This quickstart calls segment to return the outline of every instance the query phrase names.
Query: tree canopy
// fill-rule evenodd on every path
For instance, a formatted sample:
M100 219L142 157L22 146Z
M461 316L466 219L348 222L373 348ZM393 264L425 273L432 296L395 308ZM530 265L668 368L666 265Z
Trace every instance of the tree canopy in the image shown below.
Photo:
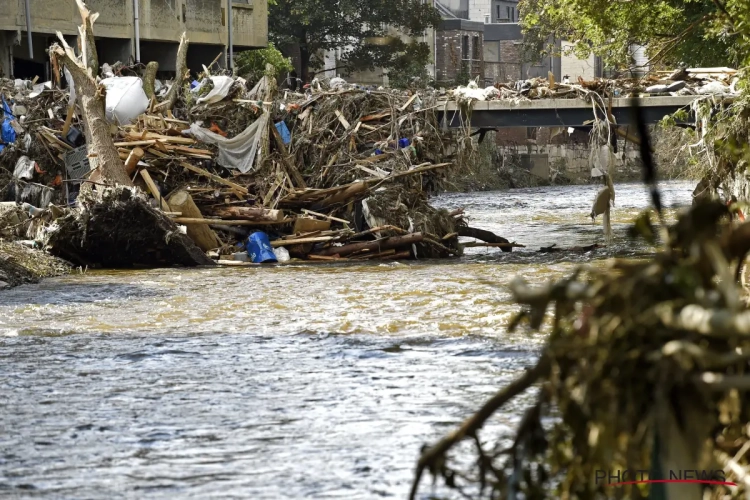
M750 52L750 3L746 0L521 0L520 10L526 41L526 50L532 60L552 51L551 37L575 42L576 55L584 57L594 53L601 56L605 64L618 68L629 68L633 64L631 48L633 44L647 45L651 62L672 65L684 64L690 66L737 66L747 63Z
M390 69L408 67L410 62L419 61L424 68L429 52L429 45L418 40L429 28L437 26L440 20L439 14L433 6L420 0L275 0L269 7L269 36L279 47L299 44L302 69L302 78L306 80L308 69L322 69L323 63L320 52L324 50L342 49L341 63L345 71L381 68ZM400 35L389 38L395 31L410 38L405 41Z

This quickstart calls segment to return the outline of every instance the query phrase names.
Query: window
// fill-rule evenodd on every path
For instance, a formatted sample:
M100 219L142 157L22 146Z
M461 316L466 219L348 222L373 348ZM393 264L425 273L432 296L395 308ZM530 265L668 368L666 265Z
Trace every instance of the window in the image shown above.
M473 38L472 55L472 59L475 60L480 60L480 51L479 53L480 45L479 36L474 36Z
M507 18L510 22L514 22L515 21L514 16L515 12L515 8L513 7L507 7Z
M469 36L463 36L462 39L462 59L468 59L469 57Z
M501 11L501 5L499 4L497 4L496 7L497 20L499 20L502 18Z

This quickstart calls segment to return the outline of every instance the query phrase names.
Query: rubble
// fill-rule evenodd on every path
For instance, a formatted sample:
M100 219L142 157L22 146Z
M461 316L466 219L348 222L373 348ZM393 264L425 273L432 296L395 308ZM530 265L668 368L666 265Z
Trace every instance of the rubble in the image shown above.
M551 72L547 78L535 78L513 82L500 83L480 89L476 81L469 82L467 86L461 86L446 92L448 98L461 102L505 100L521 101L547 98L564 99L584 98L594 93L603 98L666 96L707 95L738 96L740 91L735 87L739 81L736 70L729 68L693 68L671 72L658 72L649 74L642 78L620 79L597 78L592 80L585 80L579 76L577 82L572 82L567 78L562 82L556 82Z
M65 208L65 213L47 220L34 236L54 253L81 265L122 267L132 265L207 265L208 255L221 264L233 259L254 233L265 232L273 249L285 249L291 258L315 260L356 260L460 256L457 228L465 224L461 218L433 208L426 202L430 193L441 190L449 174L472 156L471 140L458 142L439 126L436 116L438 92L420 94L359 88L343 81L317 82L303 93L287 92L278 95L274 79L267 76L250 88L243 79L205 71L195 82L181 76L166 90L121 73L119 65L106 65L95 82L80 69L85 63L72 57L70 47L53 45L49 52L57 73L67 76L54 83L0 81L0 92L26 114L9 118L19 131L0 154L5 199L44 209L51 205ZM80 98L97 86L104 98L81 108ZM98 115L96 135L87 129L87 115ZM118 168L128 181L120 183L112 177ZM111 134L102 136L104 118ZM121 162L113 168L107 154ZM126 188L134 184L144 195ZM59 88L68 82L70 91Z

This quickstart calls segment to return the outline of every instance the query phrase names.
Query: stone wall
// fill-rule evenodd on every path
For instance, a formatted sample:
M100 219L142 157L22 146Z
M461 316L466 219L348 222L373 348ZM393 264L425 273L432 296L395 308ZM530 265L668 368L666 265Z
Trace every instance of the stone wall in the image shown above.
M545 157L549 167L550 175L561 174L575 181L587 180L590 176L590 162L589 131L576 130L570 135L566 129L552 137L552 133L560 130L548 128L533 128L517 127L500 129L495 135L499 154L522 165L529 165L529 158ZM637 146L621 139L618 142L617 160L613 174L615 179L632 178L638 175L640 167L639 155Z

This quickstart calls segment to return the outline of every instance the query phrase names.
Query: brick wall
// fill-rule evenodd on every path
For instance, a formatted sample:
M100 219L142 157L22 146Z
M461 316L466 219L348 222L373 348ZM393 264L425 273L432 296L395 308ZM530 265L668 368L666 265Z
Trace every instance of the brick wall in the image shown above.
M523 67L521 49L521 42L514 40L502 40L490 43L498 44L497 53L497 61L491 61L485 60L484 64L485 68L484 75L488 84L512 82L522 79L522 71Z
M451 30L439 30L437 34L436 61L436 82L453 83L461 71L461 65L465 66L470 78L480 77L480 85L484 81L483 60L483 33L479 31ZM462 42L464 36L468 36L469 40L468 60L462 59ZM474 47L478 41L478 47Z

